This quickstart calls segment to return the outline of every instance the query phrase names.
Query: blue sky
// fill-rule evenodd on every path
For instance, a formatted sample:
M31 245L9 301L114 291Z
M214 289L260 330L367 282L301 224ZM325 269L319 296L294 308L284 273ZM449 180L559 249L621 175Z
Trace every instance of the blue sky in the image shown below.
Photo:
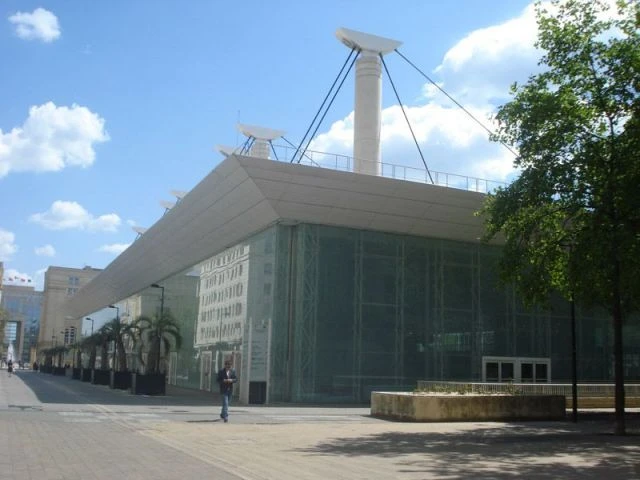
M530 2L522 0L449 0L376 2L368 0L308 2L279 0L238 2L146 0L45 1L5 0L0 5L0 55L3 67L0 84L0 261L5 262L5 283L41 285L48 265L104 268L136 237L131 225L150 227L163 213L160 200L173 200L171 189L188 191L223 159L215 145L237 145L243 141L235 126L238 121L287 131L286 138L297 145L349 52L335 37L336 28L346 27L403 41L400 51L483 121L508 98L508 87L514 80L523 81L535 71L539 54L533 47L536 29ZM394 53L385 58L431 169L503 181L513 176L511 153L487 140L487 134ZM421 162L388 81L383 85L383 161L418 166ZM311 148L350 155L352 147L353 72L327 115Z

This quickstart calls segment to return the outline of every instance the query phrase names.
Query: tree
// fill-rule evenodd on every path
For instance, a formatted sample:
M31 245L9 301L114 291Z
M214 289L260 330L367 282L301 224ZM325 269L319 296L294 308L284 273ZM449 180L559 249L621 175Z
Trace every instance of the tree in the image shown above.
M530 77L525 85L512 87L513 100L500 108L496 116L498 129L494 139L517 146L519 153L514 165L522 171L516 181L488 197L482 211L487 229L485 241L502 234L505 242L500 268L502 281L513 283L527 304L545 304L553 290L586 306L604 308L611 314L614 336L614 357L616 434L625 434L623 348L623 323L628 314L639 310L640 284L635 277L640 269L640 99L640 7L633 1L619 1L614 12L601 0L552 1L548 9L541 3L536 4L539 33L536 46L544 52L540 64L544 71Z
M108 337L115 342L115 346L118 362L119 371L127 371L127 364L126 353L124 344L126 338L133 335L135 329L132 324L125 323L119 318L114 318L108 322L103 326Z
M75 368L81 368L82 341L77 341L70 345L71 352L72 351L73 352L72 357L72 367Z
M161 373L160 368L160 361L167 356L171 348L172 342L176 350L180 348L182 343L182 337L180 333L180 326L170 312L164 312L162 316L151 317L143 316L138 317L133 323L133 329L137 332L136 337L140 353L146 345L148 354L147 359L148 369L149 373Z
M83 352L89 352L89 358L87 368L91 369L95 368L95 363L97 355L97 347L101 344L102 340L101 335L97 332L89 336L82 339L81 344L81 348Z
M95 334L94 332L96 344L100 347L101 355L100 370L108 370L108 343L112 340L111 333L105 325L101 326Z
M4 308L0 307L0 338L4 339L4 332L6 323L9 317L8 313ZM2 345L0 342L0 355L1 357L3 352L2 349Z

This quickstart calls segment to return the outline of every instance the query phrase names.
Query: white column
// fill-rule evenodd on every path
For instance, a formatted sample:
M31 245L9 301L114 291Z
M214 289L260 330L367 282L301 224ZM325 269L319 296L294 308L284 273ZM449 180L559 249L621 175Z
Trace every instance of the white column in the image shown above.
M362 50L356 64L354 127L354 172L372 175L381 175L380 152L381 108L382 72L381 60L377 52Z

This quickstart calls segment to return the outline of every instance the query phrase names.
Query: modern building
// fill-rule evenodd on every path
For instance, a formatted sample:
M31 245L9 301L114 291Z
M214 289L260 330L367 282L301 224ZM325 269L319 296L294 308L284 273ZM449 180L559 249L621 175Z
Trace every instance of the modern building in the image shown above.
M58 345L73 343L77 334L82 328L82 318L71 318L65 315L62 308L66 301L75 295L77 291L95 277L101 270L87 266L81 269L55 266L50 266L45 273L43 296L43 302L38 339L38 349L48 348Z
M215 390L211 377L228 357L233 359L240 378L238 393L242 401L251 403L294 402L368 402L373 389L414 389L418 380L505 381L547 382L571 379L571 326L568 303L557 298L548 311L526 309L512 290L498 287L496 268L501 246L482 244L483 222L475 214L483 205L485 181L434 174L379 161L380 57L399 43L343 29L337 34L345 44L363 53L356 66L355 158L306 152L297 164L268 159L273 132L248 129L255 142L246 154L232 153L149 229L64 305L64 315L77 319L100 314L110 305L136 304L136 313L155 315L164 307L182 324L183 346L167 358L169 382L196 389ZM580 310L577 331L581 381L612 381L612 333L607 317ZM628 324L625 363L627 380L640 379L640 343L631 336L638 326Z
M3 286L3 295L0 301L0 307L4 309L7 314L7 324L5 328L3 352L7 351L9 343L13 344L16 355L16 359L28 364L32 363L35 359L35 351L37 344L41 312L43 300L43 292L37 291L32 286L7 285Z

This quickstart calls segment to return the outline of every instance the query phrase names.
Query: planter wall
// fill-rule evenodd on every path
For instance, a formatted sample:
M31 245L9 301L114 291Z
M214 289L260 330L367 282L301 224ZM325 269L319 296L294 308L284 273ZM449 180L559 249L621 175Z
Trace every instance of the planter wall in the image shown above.
M131 372L127 371L110 371L110 381L109 386L113 389L121 389L125 390L131 388Z
M98 385L110 385L110 370L93 369L92 374L91 383Z
M81 368L75 368L75 366L72 370L72 379L79 380L81 379Z
M51 373L54 375L60 376L64 376L66 373L66 369L63 367L53 367Z
M166 391L166 378L165 374L145 374L131 373L131 394L154 395L164 395Z
M496 420L555 420L564 419L566 413L565 396L559 395L430 395L396 392L373 392L371 398L371 416L388 418L405 421L425 422L430 421L473 421Z

